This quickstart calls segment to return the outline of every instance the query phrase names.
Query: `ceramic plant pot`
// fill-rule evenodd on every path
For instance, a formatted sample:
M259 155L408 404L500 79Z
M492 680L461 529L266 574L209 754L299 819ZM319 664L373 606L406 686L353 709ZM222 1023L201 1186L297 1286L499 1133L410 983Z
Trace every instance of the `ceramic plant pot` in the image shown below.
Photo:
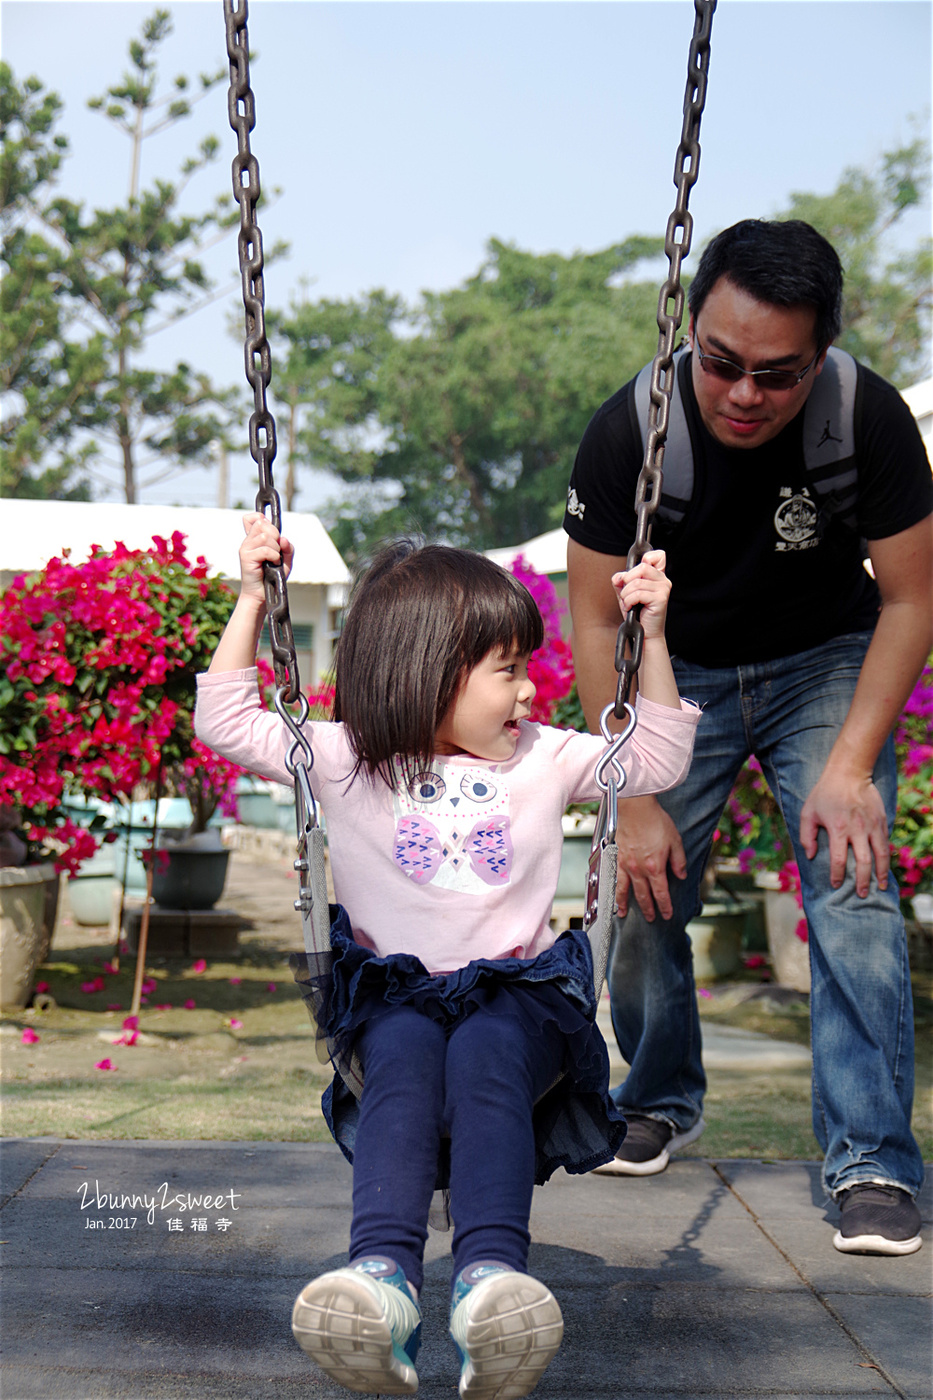
M687 932L691 942L695 982L699 984L733 977L740 970L744 934L749 907L744 902L704 903L700 914L687 925Z
M769 950L775 982L803 993L809 993L811 985L809 951L808 943L798 938L797 929L804 915L793 892L780 890L777 873L763 870L756 877L756 884L765 890L765 915Z
M0 1006L18 1010L26 1005L33 988L36 970L48 945L48 936L45 923L48 883L58 879L53 864L44 862L30 866L0 868Z
M153 875L153 896L156 903L163 908L200 910L213 908L223 892L230 852L221 845L219 832L214 828L177 844L167 844L156 851Z

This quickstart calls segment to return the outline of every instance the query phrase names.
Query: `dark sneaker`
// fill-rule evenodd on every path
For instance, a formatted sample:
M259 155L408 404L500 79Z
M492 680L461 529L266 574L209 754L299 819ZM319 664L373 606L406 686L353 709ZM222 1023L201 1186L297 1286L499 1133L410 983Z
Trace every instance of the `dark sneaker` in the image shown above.
M833 1240L836 1249L843 1252L878 1254L896 1256L914 1253L921 1248L921 1215L908 1191L891 1186L866 1183L844 1190L840 1202L841 1222Z
M421 1312L400 1269L389 1259L377 1257L358 1261L352 1266L327 1273L310 1282L300 1293L293 1308L292 1330L301 1348L333 1379L352 1391L384 1395L414 1395L419 1388L415 1366L421 1331Z
M613 1160L593 1170L600 1174L642 1176L660 1173L666 1168L672 1155L681 1148L697 1140L706 1127L702 1117L690 1128L679 1133L670 1122L633 1114L626 1114L627 1134Z
M544 1284L529 1275L519 1273L493 1261L480 1261L460 1271L455 1282L451 1307L450 1331L461 1358L460 1400L514 1400L529 1395L561 1345L564 1324L558 1303Z

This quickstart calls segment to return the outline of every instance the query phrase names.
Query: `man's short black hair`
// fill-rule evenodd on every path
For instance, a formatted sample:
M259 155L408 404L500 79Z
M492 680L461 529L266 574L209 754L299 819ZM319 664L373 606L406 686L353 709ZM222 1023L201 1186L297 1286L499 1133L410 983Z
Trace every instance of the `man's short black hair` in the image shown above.
M816 312L817 349L821 351L830 345L841 329L843 272L840 261L831 243L809 224L801 220L771 221L745 219L719 233L706 247L688 292L689 310L696 320L711 289L723 276L761 303L784 307L812 305Z

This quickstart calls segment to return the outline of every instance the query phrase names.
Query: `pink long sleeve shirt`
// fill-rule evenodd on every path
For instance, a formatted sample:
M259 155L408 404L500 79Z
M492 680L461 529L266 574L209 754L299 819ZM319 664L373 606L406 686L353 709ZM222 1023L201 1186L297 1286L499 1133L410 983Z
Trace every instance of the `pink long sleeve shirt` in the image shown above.
M312 788L325 813L333 877L338 899L347 910L355 940L379 954L412 953L433 973L454 971L475 959L534 958L556 940L549 921L561 859L561 818L568 805L599 798L593 771L606 746L602 738L524 721L515 754L505 763L492 763L466 755L439 757L409 785L400 777L395 789L361 775L348 782L354 760L342 723L312 722L307 727L313 751ZM255 669L199 675L195 728L200 739L230 760L273 781L291 782L284 761L287 733L279 717L261 705ZM679 711L637 698L637 726L623 753L628 796L657 793L676 786L686 776L700 711L684 700Z

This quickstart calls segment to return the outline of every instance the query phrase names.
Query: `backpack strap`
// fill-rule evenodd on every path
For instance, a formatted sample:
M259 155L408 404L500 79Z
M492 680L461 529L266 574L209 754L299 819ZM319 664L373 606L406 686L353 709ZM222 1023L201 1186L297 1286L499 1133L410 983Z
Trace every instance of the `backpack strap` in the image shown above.
M808 483L825 514L837 516L851 529L856 530L857 476L855 425L858 384L858 364L847 352L831 347L828 352L821 373L817 376L805 406L803 424L803 451Z
M677 351L673 358L674 371L667 437L664 450L662 490L657 513L672 527L682 523L692 498L694 482L694 454L679 381L687 350ZM632 399L636 426L644 449L649 419L652 364L648 363L637 375Z
M831 346L805 405L803 424L803 452L807 481L824 515L838 516L847 527L856 530L857 476L855 425L859 383L858 364L850 354ZM683 523L694 492L694 448L684 407L681 376L688 371L685 358L689 352L685 349L673 356L675 370L667 437L664 454L662 491L657 514L672 528ZM631 402L635 425L644 447L649 415L652 364L646 365L637 375Z

